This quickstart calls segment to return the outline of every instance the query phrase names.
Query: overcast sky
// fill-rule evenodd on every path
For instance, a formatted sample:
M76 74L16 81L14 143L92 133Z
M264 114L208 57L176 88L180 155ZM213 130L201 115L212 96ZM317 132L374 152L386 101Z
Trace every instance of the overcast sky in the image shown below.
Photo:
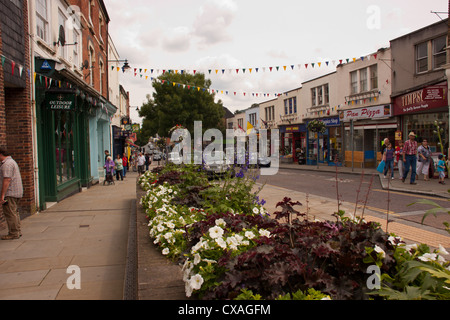
M133 70L124 74L120 71L120 82L131 95L132 117L138 123L135 109L146 101L146 95L153 93L150 77L157 77L156 70L196 70L205 72L212 81L211 89L220 90L215 99L221 99L226 107L232 111L245 109L256 103L274 98L274 93L281 93L300 87L302 82L333 71L336 67L330 62L360 57L376 52L379 48L388 47L390 40L439 21L439 17L430 11L448 12L448 0L340 0L325 0L305 1L283 0L272 1L262 0L104 0L110 17L109 31L121 58L128 60L132 68L142 69L143 77L135 76ZM448 18L448 14L439 14L442 19ZM265 97L260 93L270 93L271 97ZM150 69L154 69L154 74L150 75ZM328 68L324 61L330 61ZM275 70L276 65L280 67L279 71ZM259 92L258 97L251 95ZM236 68L242 69L236 74ZM227 70L223 75L221 69Z

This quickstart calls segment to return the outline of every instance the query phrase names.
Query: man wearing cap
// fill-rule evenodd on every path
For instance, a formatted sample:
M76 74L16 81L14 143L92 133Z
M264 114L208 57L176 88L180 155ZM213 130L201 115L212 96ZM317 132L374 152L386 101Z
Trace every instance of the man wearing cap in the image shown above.
M409 136L409 140L404 143L403 150L404 171L402 180L404 183L411 167L411 171L410 184L415 185L416 174L417 156L417 152L418 148L417 141L414 140L416 136L414 132L410 132Z

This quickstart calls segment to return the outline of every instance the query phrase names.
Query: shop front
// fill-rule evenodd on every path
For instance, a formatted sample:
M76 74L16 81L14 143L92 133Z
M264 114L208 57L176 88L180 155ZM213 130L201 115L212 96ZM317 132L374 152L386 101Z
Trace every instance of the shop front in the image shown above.
M95 107L89 97L90 92L85 90L79 83L73 81L76 77L67 76L67 72L56 71L57 61L35 58L35 89L36 111L37 151L39 170L39 208L45 210L48 202L58 202L71 195L80 192L82 188L91 186L92 182L90 159L89 116Z
M98 182L105 176L104 166L105 150L111 151L111 117L117 110L117 108L101 97L98 101L94 101L96 108L92 108L91 110L89 122L90 136L90 157L91 175L95 184Z
M332 118L317 119L325 124L326 129L324 133L318 133L310 131L307 132L307 147L306 151L307 157L307 165L327 164L328 166L341 165L342 151L342 131L339 117L334 117Z
M399 96L394 98L394 114L400 118L401 125L400 129L403 140L406 140L410 131L416 133L416 139L419 143L426 138L431 149L432 153L438 154L443 152L446 156L448 155L449 141L449 112L447 92L447 82L442 82L432 86L428 86L413 92ZM438 123L440 127L444 129L441 134L442 142L442 150L440 144L439 137L436 132L435 123Z
M381 105L347 110L340 112L340 118L344 125L345 131L344 144L345 154L344 158L346 167L357 168L375 168L378 162L381 158L381 153L382 141L386 138L393 142L395 141L396 133L398 125L396 118L392 116L391 104Z
M307 144L307 132L305 124L299 124L295 125L284 126L280 127L281 143L281 151L282 161L289 162L295 162L295 163L299 161L299 156L300 152L306 152Z

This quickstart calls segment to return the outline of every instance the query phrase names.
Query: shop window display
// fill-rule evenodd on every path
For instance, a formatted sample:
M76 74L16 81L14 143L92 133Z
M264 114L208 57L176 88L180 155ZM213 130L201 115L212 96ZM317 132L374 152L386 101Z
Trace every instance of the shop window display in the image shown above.
M57 184L61 185L75 177L74 166L74 146L73 127L74 117L73 112L67 111L55 111L55 134L56 156L56 166Z
M404 117L404 137L406 132L414 131L417 135L417 139L419 142L425 139L427 140L432 152L434 153L441 152L441 148L439 144L439 140L438 136L434 131L436 130L435 125L435 121L438 121L444 129L442 137L442 141L444 145L444 152L447 152L449 145L449 112L444 112L440 113L432 113L424 114L408 115Z

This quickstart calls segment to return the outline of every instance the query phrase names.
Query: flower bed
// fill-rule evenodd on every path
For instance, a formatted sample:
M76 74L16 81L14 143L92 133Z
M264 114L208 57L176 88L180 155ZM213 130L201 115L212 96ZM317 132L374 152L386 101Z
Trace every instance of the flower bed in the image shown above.
M170 166L145 173L138 181L146 194L141 201L149 221L149 233L154 242L165 256L183 265L183 276L187 297L195 296L202 299L438 299L450 299L450 276L449 263L442 258L447 253L442 247L432 252L426 245L407 245L399 238L384 232L378 224L345 218L342 213L336 215L336 221L317 222L305 219L305 215L295 209L302 205L287 198L276 205L279 210L272 219L264 207L265 202L257 197L258 192L253 192L256 177L249 174L210 182L198 166ZM373 277L370 270L380 270L381 277Z

